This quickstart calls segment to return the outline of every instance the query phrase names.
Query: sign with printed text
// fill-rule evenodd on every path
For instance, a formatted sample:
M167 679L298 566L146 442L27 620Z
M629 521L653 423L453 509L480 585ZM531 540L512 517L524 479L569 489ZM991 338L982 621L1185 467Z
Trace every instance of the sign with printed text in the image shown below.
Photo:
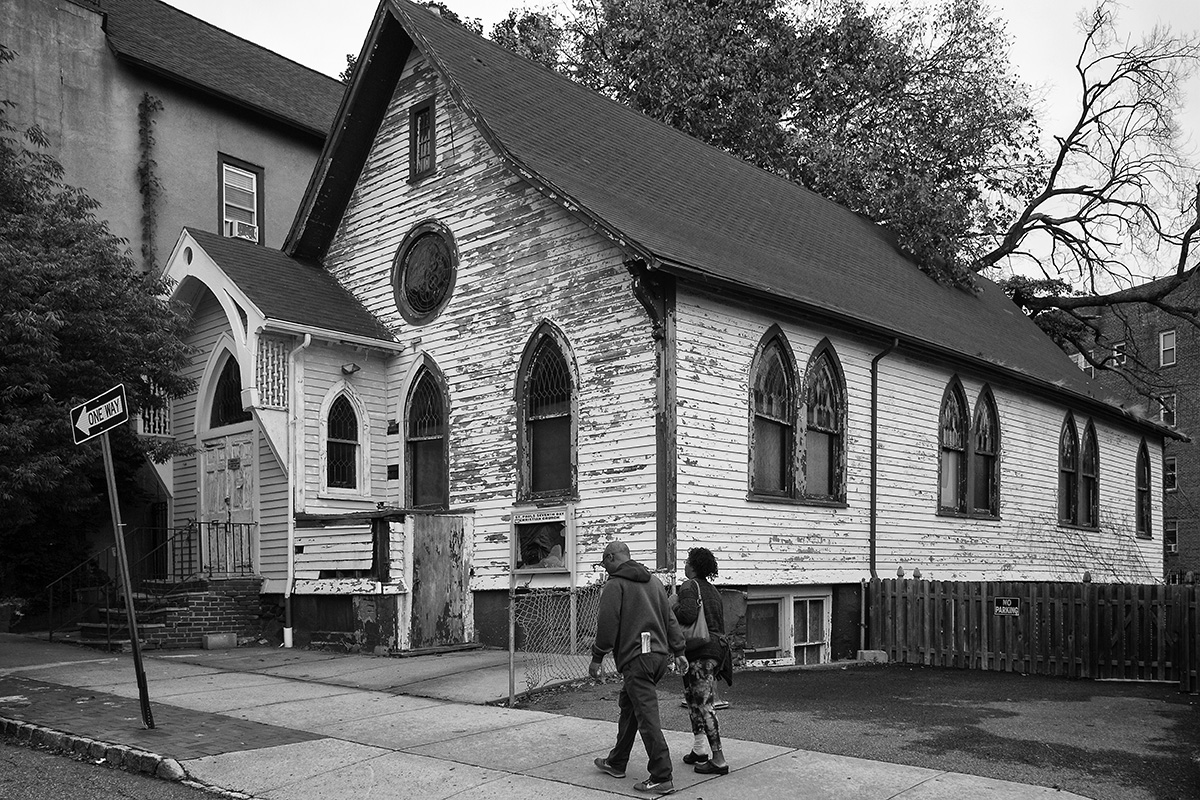
M1021 603L1020 598L1014 597L994 597L994 616L1019 616Z
M75 444L81 444L126 422L129 418L128 407L124 384L118 384L102 394L72 409L70 413L71 426Z

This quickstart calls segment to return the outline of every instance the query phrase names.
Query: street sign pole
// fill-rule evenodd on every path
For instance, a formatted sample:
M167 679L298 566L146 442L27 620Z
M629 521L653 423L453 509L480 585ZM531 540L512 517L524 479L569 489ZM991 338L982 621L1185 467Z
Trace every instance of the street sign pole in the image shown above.
M147 683L141 653L139 632L137 628L133 594L124 535L124 527L121 521L113 463L108 432L100 435L110 504L114 528L118 563L125 601L128 627L131 639L143 722L147 730L155 727L149 701Z

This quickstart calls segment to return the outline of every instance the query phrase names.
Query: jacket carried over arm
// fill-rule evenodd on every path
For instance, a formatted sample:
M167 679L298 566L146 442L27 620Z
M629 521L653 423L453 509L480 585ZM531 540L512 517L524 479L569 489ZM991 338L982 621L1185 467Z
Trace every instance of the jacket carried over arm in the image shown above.
M600 662L608 652L612 651L618 671L624 671L625 666L641 652L641 632L650 632L650 651L669 656L678 656L684 654L685 644L681 629L670 608L666 591L657 578L643 565L635 561L626 561L619 565L610 575L602 591L598 615L596 640L592 650L592 662Z

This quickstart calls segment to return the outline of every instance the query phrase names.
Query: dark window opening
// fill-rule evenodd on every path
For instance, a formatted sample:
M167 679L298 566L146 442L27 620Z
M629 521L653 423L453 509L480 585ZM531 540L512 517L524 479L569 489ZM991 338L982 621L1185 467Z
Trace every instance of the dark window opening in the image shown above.
M541 340L530 364L526 389L526 433L530 467L530 489L535 495L568 492L572 489L571 445L572 441L571 394L571 378L566 361L548 337Z
M423 370L414 385L408 411L408 465L410 477L410 503L417 508L444 508L448 506L448 476L446 460L446 425L443 396L435 378L428 370Z
M763 349L757 367L752 390L753 406L752 493L788 496L792 495L795 414L794 385L786 354L780 342L775 338Z
M339 396L330 408L327 420L327 486L331 488L357 489L358 434L358 420L350 401L344 396Z
M231 356L226 361L218 378L213 397L210 419L210 427L215 428L252 420L252 412L243 408L241 395L242 389L240 370L236 361Z

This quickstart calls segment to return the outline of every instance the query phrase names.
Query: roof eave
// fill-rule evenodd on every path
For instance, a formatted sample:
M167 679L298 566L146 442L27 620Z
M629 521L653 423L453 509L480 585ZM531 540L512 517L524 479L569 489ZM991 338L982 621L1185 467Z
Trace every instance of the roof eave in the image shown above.
M262 331L298 335L310 334L313 338L323 341L346 344L396 353L403 352L406 348L405 344L392 340L388 340L324 328L267 317L262 326Z

